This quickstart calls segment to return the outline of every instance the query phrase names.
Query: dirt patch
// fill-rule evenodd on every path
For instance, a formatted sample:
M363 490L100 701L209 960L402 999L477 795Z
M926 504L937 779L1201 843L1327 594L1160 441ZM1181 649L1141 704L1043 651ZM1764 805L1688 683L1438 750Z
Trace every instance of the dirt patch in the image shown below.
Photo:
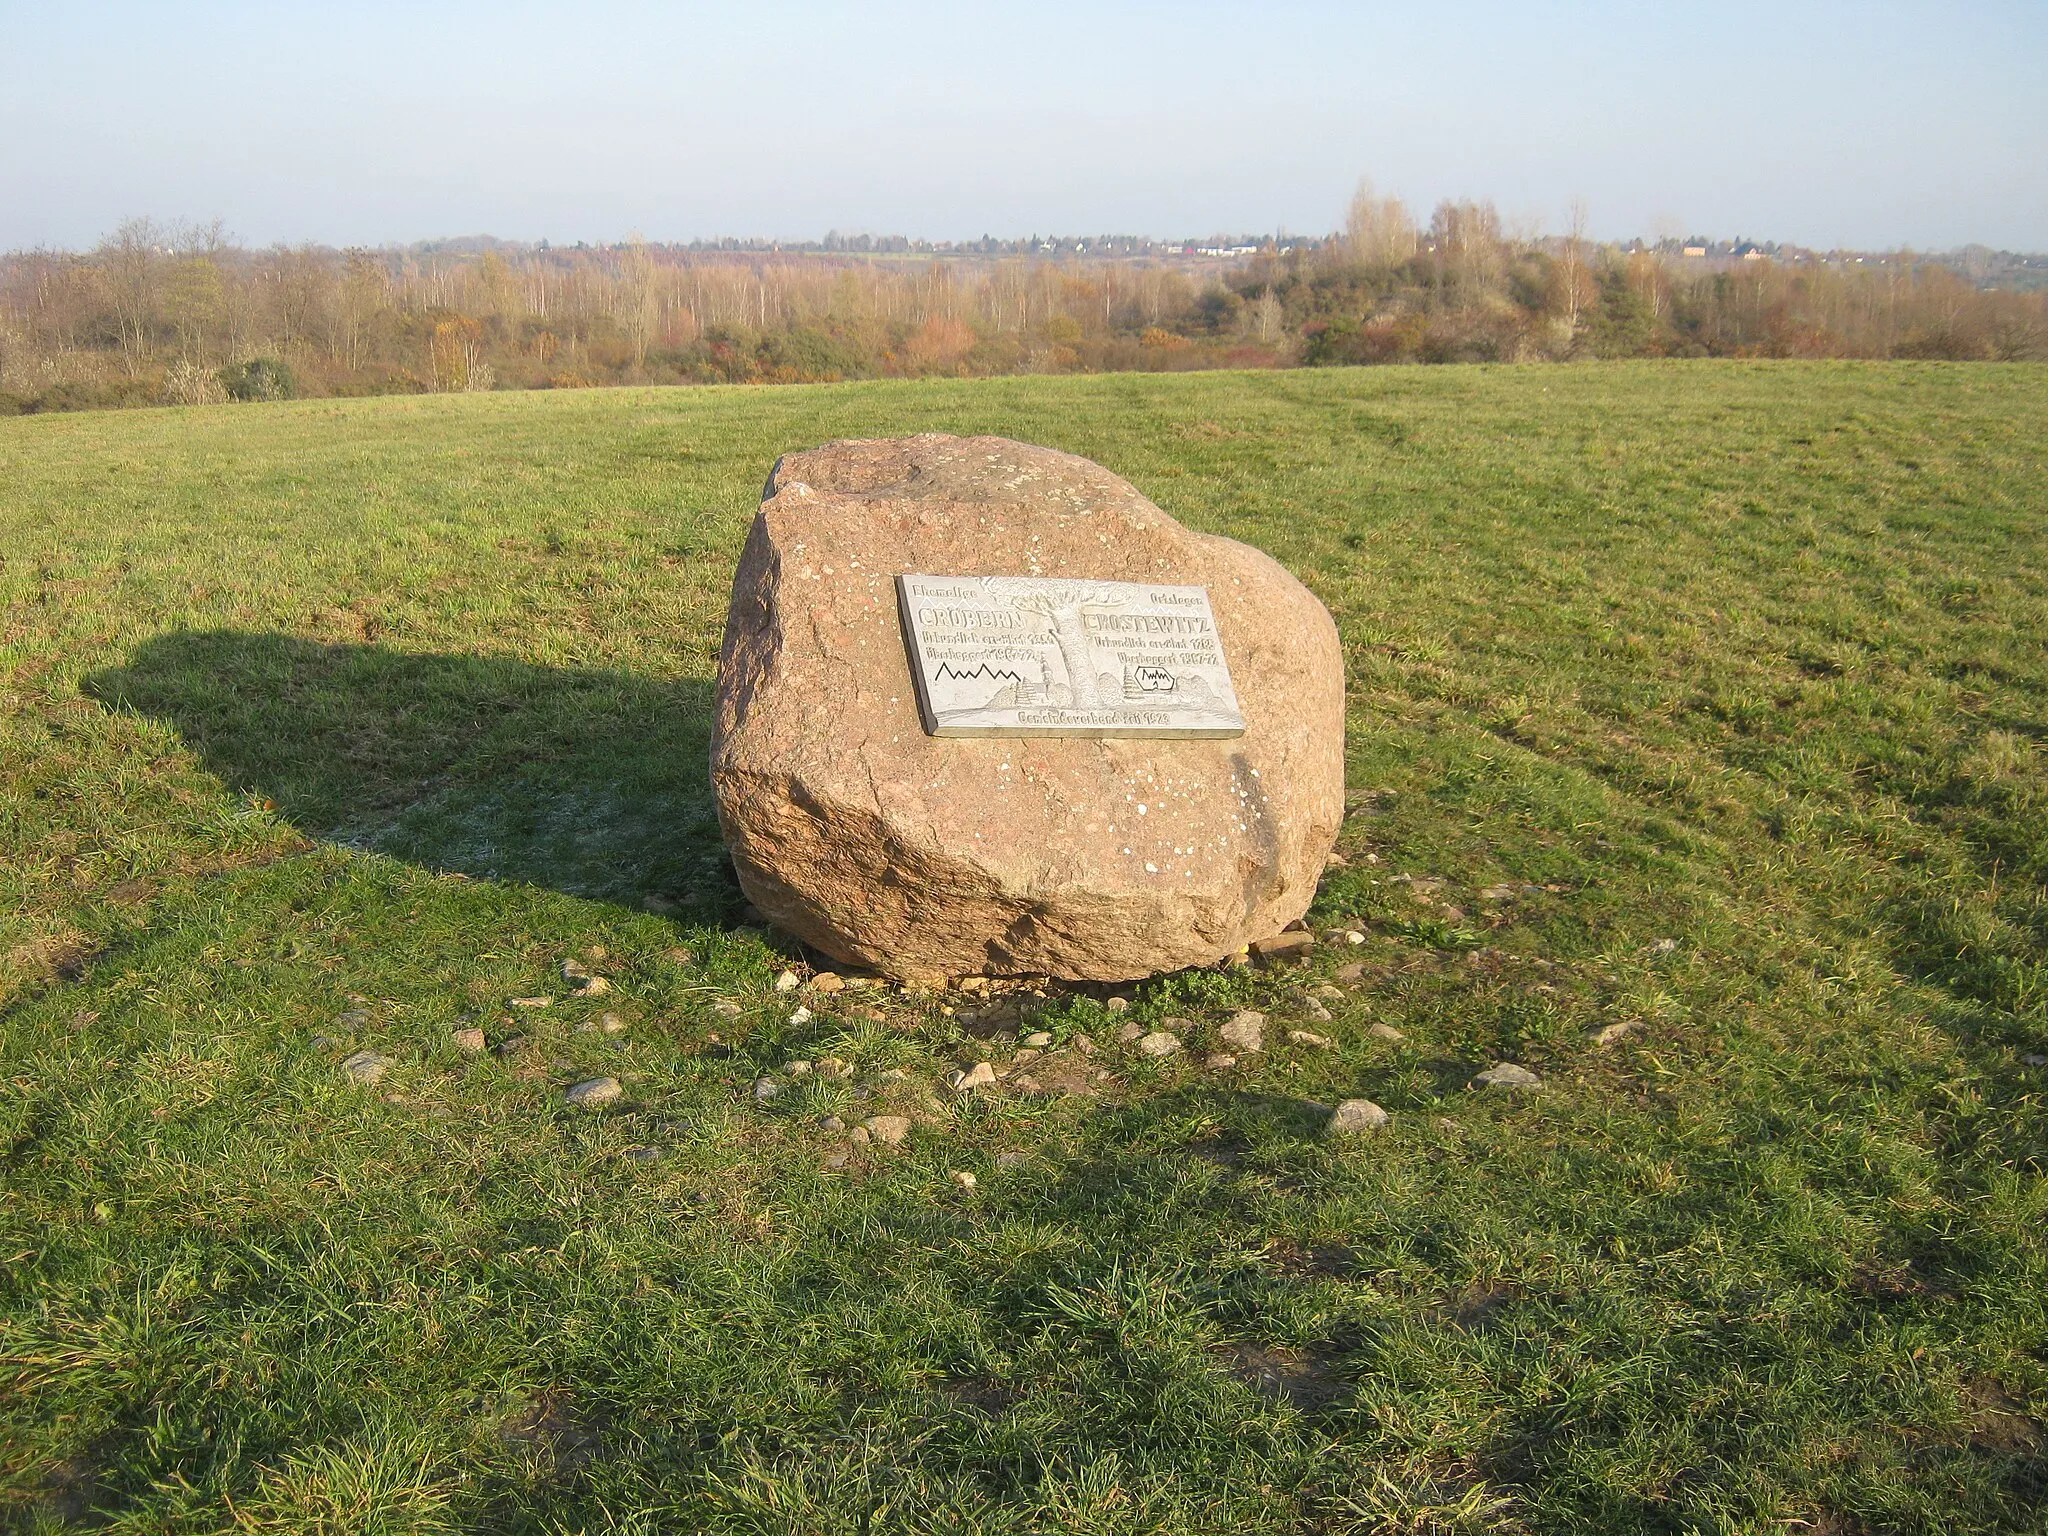
M1496 1277L1476 1281L1445 1299L1445 1309L1456 1324L1467 1331L1480 1331L1497 1323L1501 1315L1522 1293L1520 1287L1510 1281Z
M2042 1449L2045 1443L2042 1428L2027 1414L2026 1405L1992 1377L1978 1377L1965 1384L1965 1396L1972 1408L1967 1422L1969 1443L1975 1448L2011 1455L2032 1454Z
M67 925L52 932L38 935L16 945L0 965L0 998L11 990L6 983L11 980L18 986L25 982L31 986L52 981L70 983L83 978L95 952L94 946L83 932Z
M1287 1276L1308 1279L1350 1279L1356 1274L1356 1256L1347 1248L1338 1244L1301 1243L1290 1239L1279 1239L1268 1246L1268 1262L1275 1272Z
M547 1460L558 1470L573 1470L595 1458L601 1446L601 1432L595 1420L578 1409L568 1392L550 1390L539 1395L499 1425L497 1435L502 1442Z
M1941 1298L1953 1294L1949 1290L1918 1273L1910 1262L1880 1262L1872 1261L1858 1266L1849 1280L1849 1288L1856 1293L1880 1301Z
M1059 1053L1016 1065L1004 1075L1009 1084L1021 1091L1046 1096L1093 1096L1105 1085L1096 1080L1097 1065L1091 1058L1075 1054Z
M1240 1342L1218 1347L1215 1352L1226 1371L1264 1396L1287 1403L1306 1413L1328 1406L1343 1395L1347 1386L1333 1371L1333 1351L1324 1345L1305 1349Z
M989 1417L995 1417L1007 1411L1022 1395L1017 1389L981 1375L951 1379L941 1384L940 1391L960 1408Z
M85 1457L72 1457L56 1463L46 1471L31 1499L29 1507L32 1513L41 1515L44 1520L62 1526L85 1525L91 1507L96 1475L95 1467Z

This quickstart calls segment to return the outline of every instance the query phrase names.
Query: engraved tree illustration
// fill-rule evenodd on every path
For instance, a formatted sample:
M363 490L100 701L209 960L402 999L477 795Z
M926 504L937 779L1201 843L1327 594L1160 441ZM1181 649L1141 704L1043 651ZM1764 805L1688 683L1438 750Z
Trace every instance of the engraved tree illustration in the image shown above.
M1119 607L1125 599L1110 588L1074 583L1060 583L1011 591L1007 595L1015 609L1047 618L1064 661L1075 708L1102 708L1091 640L1081 619L1084 607Z

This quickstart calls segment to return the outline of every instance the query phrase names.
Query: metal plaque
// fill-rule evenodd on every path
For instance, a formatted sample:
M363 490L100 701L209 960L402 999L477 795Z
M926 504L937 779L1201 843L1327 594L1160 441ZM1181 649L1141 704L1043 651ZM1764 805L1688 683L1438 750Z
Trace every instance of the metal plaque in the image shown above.
M903 625L925 730L936 737L1144 737L1183 739L1238 737L1245 728L1206 590L1198 586L1025 577L953 577L905 574L896 578Z

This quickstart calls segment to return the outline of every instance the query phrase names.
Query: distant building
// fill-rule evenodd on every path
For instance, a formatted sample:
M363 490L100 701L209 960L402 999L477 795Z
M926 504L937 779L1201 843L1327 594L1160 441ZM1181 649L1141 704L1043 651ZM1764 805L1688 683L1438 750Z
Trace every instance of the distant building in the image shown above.
M1704 257L1708 254L1706 245L1688 245L1683 248L1683 255L1689 257Z

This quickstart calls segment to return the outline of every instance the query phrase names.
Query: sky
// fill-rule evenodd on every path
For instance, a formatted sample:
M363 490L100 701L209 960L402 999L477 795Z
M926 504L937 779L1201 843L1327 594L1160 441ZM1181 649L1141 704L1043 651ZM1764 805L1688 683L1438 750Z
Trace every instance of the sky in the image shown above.
M2048 249L2048 0L1553 3L1069 0L731 0L714 5L603 0L449 0L210 3L205 0L0 0L0 248L88 246L128 217L221 222L242 243L382 244L478 233L555 243L872 233L938 240L1037 234L1323 233L1336 227L1361 176L1426 214L1442 198L1491 198L1511 224L1557 230L1582 198L1592 233L1609 238L1697 233L1831 247Z

